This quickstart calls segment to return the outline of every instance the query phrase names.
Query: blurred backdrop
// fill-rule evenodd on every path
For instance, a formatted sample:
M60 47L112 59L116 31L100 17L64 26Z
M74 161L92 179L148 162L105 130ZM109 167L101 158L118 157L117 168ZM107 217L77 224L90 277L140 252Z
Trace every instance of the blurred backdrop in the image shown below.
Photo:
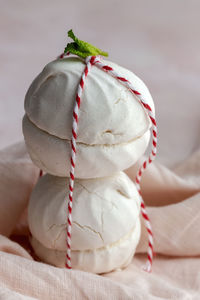
M145 1L127 0L113 0L105 1L85 0L61 1L39 0L30 1L25 0L5 1L0 0L0 117L0 148L22 139L21 121L24 112L23 103L25 94L34 77L41 71L45 64L52 60L62 52L68 40L67 31L72 28L77 36L109 52L109 59L131 70L139 76L148 86L155 102L159 131L159 153L158 160L170 166L177 164L186 158L200 146L200 136L199 132L200 122L200 28L200 2L196 0L170 0L166 1L156 0Z

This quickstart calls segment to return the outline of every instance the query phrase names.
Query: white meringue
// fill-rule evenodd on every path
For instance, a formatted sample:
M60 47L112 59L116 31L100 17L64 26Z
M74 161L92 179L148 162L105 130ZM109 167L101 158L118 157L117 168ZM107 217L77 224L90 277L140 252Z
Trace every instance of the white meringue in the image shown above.
M140 220L138 219L133 230L116 242L105 247L100 248L91 250L79 251L71 250L71 257L72 265L73 269L78 269L83 271L90 272L98 274L110 272L116 270L120 268L124 268L130 264L132 260L140 237L141 227ZM65 268L66 256L66 251L60 251L48 248L47 248L36 239L37 238L31 237L31 243L37 256L43 261L51 264L58 267Z
M149 136L150 120L136 96L132 94L129 90L114 78L94 65L85 81L85 83L80 110L78 127L77 142L78 151L77 158L81 161L76 170L76 176L80 178L88 178L106 176L129 167L143 154L149 141ZM52 174L60 176L69 176L69 171L68 162L64 167L61 165L70 160L70 144L72 124L72 113L77 89L85 64L80 58L71 57L61 60L57 60L50 63L46 66L42 72L33 82L26 95L25 102L25 109L27 116L24 122L24 135L28 150L35 163L40 167ZM136 90L140 91L154 111L154 105L151 96L146 86L138 77L128 70L108 61L103 62L112 67L122 76L124 76L134 84ZM47 149L51 149L51 154L48 159L44 157ZM91 147L95 147L95 151L91 150ZM95 165L98 159L99 165ZM84 159L86 164L82 165ZM36 133L37 138L33 138ZM88 168L84 167L88 164Z
M89 145L81 143L77 143L75 176L78 178L92 178L109 176L116 172L129 168L133 164L143 155L150 139L150 131L148 130L144 135L126 143L111 145ZM41 130L30 121L25 114L23 121L23 131L27 148L33 162L41 169L50 174L63 177L69 176L70 168L71 144L69 140L60 139Z
M74 198L72 215L73 219L72 232L72 250L87 250L99 248L115 242L125 235L134 227L140 212L140 198L138 193L134 184L125 173L121 172L110 177L94 179L82 180L76 179L75 184L73 198ZM29 226L32 234L42 243L47 247L64 251L66 247L67 206L69 187L69 179L57 177L48 174L40 178L31 195L29 206Z
M136 97L124 86L119 81L97 67L93 66L86 79L81 103L79 119L79 125L77 141L88 144L116 144L126 142L144 134L150 128L150 121L142 106ZM43 130L62 139L71 139L72 113L77 89L85 64L80 58L71 57L61 60L57 60L52 62L47 65L39 76L34 80L27 93L25 99L25 111L31 121L37 126ZM147 88L143 82L134 74L128 70L109 61L102 61L112 67L120 74L124 76L134 84L136 90L140 91L153 110L154 108L153 100Z
M73 206L72 215L72 243L71 248L74 253L74 263L76 268L86 270L86 261L95 262L94 270L90 272L107 272L107 267L113 269L124 265L133 255L140 236L140 197L133 182L128 177L125 173L121 172L110 177L84 180L76 179L75 181ZM29 205L28 214L28 218L30 230L35 240L32 246L39 257L58 266L64 266L63 256L66 251L67 204L68 198L69 182L68 178L55 177L48 174L40 178L32 193ZM56 263L55 257L56 253L62 254L60 260ZM45 248L49 248L48 252Z

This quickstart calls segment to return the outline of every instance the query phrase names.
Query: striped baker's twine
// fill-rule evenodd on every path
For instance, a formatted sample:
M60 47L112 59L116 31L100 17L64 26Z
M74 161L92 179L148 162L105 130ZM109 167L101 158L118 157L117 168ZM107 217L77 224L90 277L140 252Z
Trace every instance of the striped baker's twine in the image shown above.
M146 228L148 233L148 259L146 265L144 269L150 273L152 268L153 252L153 237L151 225L141 193L140 183L142 175L145 170L150 163L155 159L157 147L157 127L154 113L149 105L143 97L141 93L135 89L133 84L119 74L111 67L102 63L99 56L90 56L86 58L86 66L81 78L77 93L76 98L73 114L72 134L71 145L72 150L71 155L71 164L70 179L69 188L68 211L67 241L66 267L71 269L71 238L72 216L72 204L73 198L74 178L74 174L76 155L76 143L78 123L78 117L81 100L81 96L83 91L85 80L90 70L92 65L95 65L115 78L122 84L128 88L138 99L147 113L152 123L152 149L149 157L143 164L140 168L136 176L135 182L136 186L141 198L141 213L144 219ZM63 54L59 57L62 59L65 55Z
M105 65L97 58L96 57L95 65L101 69L108 73L115 78L130 90L137 97L147 113L151 121L152 125L152 147L151 152L149 157L143 164L140 168L136 176L135 182L136 186L141 198L141 213L144 219L146 228L148 233L148 248L147 253L148 259L146 265L144 269L149 272L151 272L152 267L153 253L153 237L151 224L146 209L144 201L141 195L140 181L143 173L147 167L155 158L157 150L157 127L155 118L155 114L141 93L135 89L134 85L125 78L121 76L114 69L107 65Z
M71 146L71 165L69 183L68 207L68 217L67 224L68 222L67 231L67 239L66 241L67 245L66 262L65 264L66 268L71 269L71 241L72 219L72 209L73 197L74 183L75 177L74 172L75 174L76 154L76 146L77 132L78 126L79 110L81 102L81 98L83 91L86 78L91 68L91 67L95 60L95 57L89 57L86 61L86 65L79 84L77 92L76 97L73 113L72 129Z

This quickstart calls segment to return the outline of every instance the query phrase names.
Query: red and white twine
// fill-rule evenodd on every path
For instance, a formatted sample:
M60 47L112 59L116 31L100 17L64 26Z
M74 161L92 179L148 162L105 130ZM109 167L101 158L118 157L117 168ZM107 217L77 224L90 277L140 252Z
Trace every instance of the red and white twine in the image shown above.
M81 78L77 91L76 98L73 113L72 132L71 145L71 165L69 186L68 213L67 239L66 268L71 269L71 240L72 218L72 212L73 194L75 175L74 175L76 159L76 143L78 126L79 110L81 102L81 98L83 91L85 83L86 78L92 66L94 65L106 72L110 75L118 80L122 84L128 88L137 98L140 102L148 115L152 123L152 149L149 157L143 164L140 168L136 176L135 183L138 191L141 197L141 213L144 219L146 228L148 233L148 259L145 268L146 271L150 272L152 268L153 252L153 237L151 225L146 209L144 202L141 195L140 181L143 173L149 164L155 159L157 146L157 128L156 124L155 115L153 111L141 93L135 89L134 85L125 78L121 76L114 69L109 66L102 63L99 56L90 56L85 59L86 65ZM60 58L62 58L66 55L61 54Z
M86 78L91 68L91 67L95 60L95 57L90 57L92 58L86 59L86 65L79 84L76 96L75 103L73 111L72 132L71 143L71 165L69 183L68 215L67 237L67 241L66 266L67 268L71 269L71 240L72 218L72 212L73 194L75 175L76 153L76 146L77 132L78 126L79 110L81 102L81 98Z

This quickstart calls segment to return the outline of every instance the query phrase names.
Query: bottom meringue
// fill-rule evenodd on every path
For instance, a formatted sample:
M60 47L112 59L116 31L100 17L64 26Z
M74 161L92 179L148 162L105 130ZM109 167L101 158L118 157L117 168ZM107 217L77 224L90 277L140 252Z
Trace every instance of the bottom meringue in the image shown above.
M124 268L129 265L132 259L136 249L140 237L141 229L140 218L136 222L135 227L123 237L117 241L104 247L99 248L97 249L81 251L75 250L71 250L71 256L72 268L93 273L100 274L109 272L120 268ZM31 237L31 243L33 248L37 256L43 261L58 267L64 268L66 260L66 251L60 251L52 249L47 248L42 244L34 237Z

